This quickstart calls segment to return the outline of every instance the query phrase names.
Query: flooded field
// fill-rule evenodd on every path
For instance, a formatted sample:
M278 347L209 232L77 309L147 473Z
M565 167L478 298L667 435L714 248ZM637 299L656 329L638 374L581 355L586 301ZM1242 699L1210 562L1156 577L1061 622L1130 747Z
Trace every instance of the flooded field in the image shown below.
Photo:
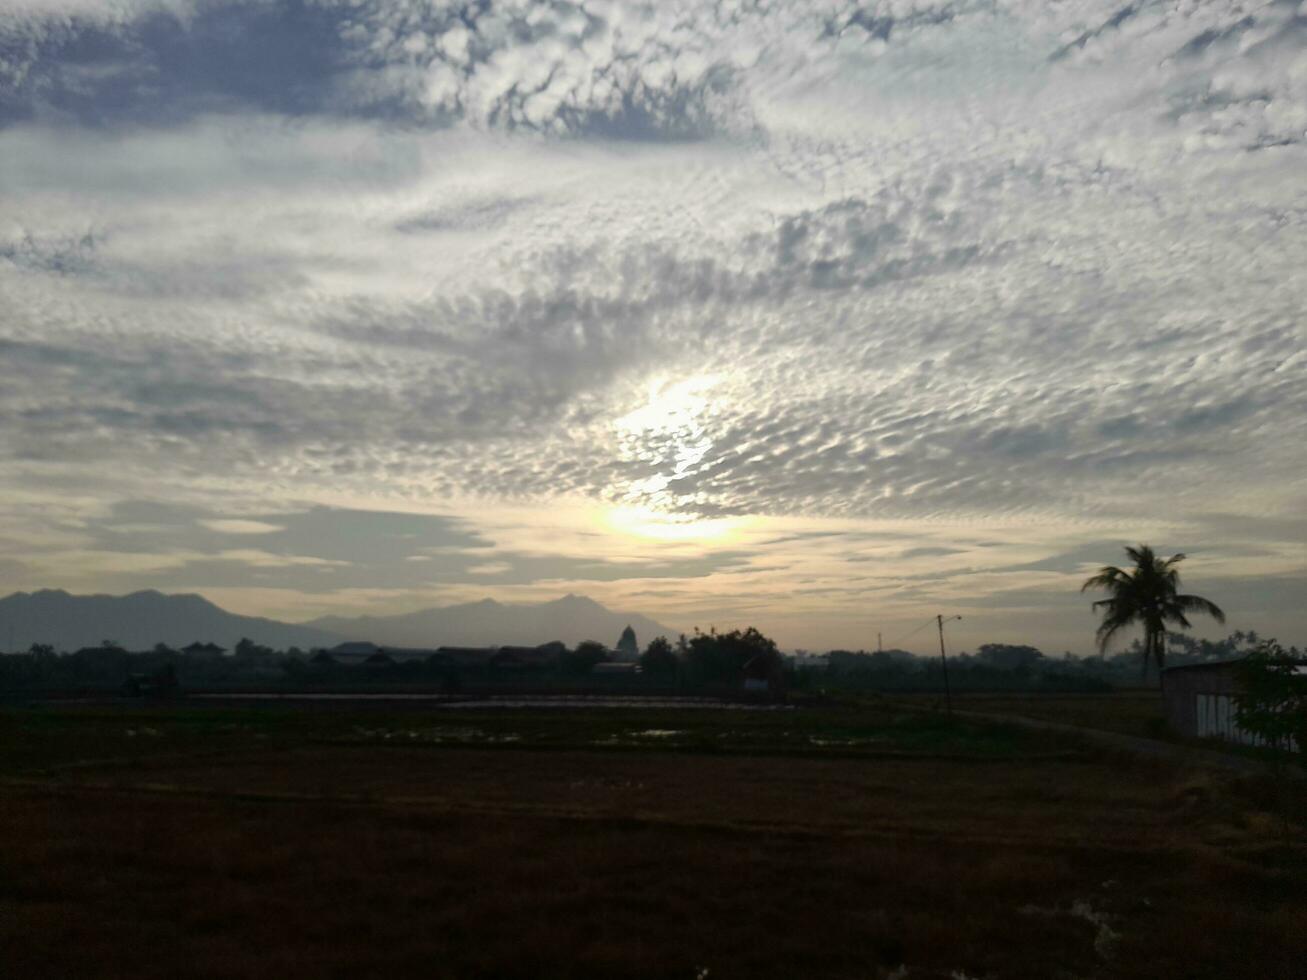
M286 693L205 693L189 695L188 700L213 703L373 703L421 703L450 710L537 708L574 709L599 708L681 710L777 711L795 710L793 705L733 701L715 698L689 697L654 697L587 695L514 695L474 697L424 693L367 693L290 692Z

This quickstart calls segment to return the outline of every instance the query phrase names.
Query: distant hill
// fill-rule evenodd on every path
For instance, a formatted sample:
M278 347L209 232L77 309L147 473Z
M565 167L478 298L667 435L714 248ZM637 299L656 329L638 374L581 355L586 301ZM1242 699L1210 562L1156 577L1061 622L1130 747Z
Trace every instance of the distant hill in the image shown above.
M142 591L123 596L97 595L73 595L61 590L44 590L32 593L14 593L0 600L0 648L8 652L26 651L32 643L47 643L59 650L69 651L110 640L129 650L148 649L160 642L177 648L195 641L215 643L230 650L244 636L259 644L275 648L331 646L341 638L321 629L229 613L196 594L166 595L156 591Z
M612 648L628 623L634 630L641 648L658 635L675 640L679 632L638 614L614 612L588 597L572 595L541 604L504 604L488 599L473 603L432 608L408 614L383 617L324 617L304 625L339 635L346 640L369 641L384 645L411 647L511 645L534 645L559 639L571 647L583 640L596 640Z

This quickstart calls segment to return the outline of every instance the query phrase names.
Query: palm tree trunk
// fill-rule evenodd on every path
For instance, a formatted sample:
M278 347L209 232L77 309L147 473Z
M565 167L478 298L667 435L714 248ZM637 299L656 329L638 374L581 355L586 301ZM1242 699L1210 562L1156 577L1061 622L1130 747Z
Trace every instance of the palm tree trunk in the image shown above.
M1150 623L1148 627L1149 639L1148 646L1152 661L1156 663L1158 674L1158 684L1161 685L1161 673L1164 661L1164 652L1163 647L1165 639L1165 628L1159 623Z
M1154 626L1149 620L1145 618L1144 625L1143 660L1141 682L1146 682L1149 670L1154 658L1155 636Z

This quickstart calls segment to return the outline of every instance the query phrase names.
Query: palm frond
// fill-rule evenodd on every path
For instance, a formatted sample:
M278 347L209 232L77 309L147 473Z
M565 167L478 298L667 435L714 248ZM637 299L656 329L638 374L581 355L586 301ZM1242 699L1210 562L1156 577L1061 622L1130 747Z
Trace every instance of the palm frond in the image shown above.
M1096 608L1102 607L1104 611L1103 618L1096 632L1096 638L1100 651L1105 653L1117 633L1139 621L1141 617L1138 609L1132 605L1109 600L1102 600L1094 604Z
M1173 623L1185 629L1191 628L1192 625L1184 615L1183 610L1173 604L1169 604L1164 609L1162 615L1163 622Z
M1127 573L1116 566L1103 566L1097 573L1086 580L1080 589L1081 593L1092 588L1113 589L1129 577Z
M1206 599L1195 595L1176 595L1173 601L1175 606L1183 612L1197 612L1212 616L1219 623L1225 623L1225 613L1217 605Z
M1142 624L1144 631L1144 672L1151 660L1161 669L1165 662L1164 640L1166 624L1171 623L1187 629L1191 626L1186 613L1201 612L1224 622L1224 613L1210 601L1197 596L1178 594L1180 580L1178 567L1187 557L1181 552L1163 560L1149 545L1141 544L1124 548L1134 565L1128 570L1106 565L1083 583L1081 593L1094 588L1105 590L1109 597L1092 602L1092 609L1103 617L1095 634L1099 648L1104 654L1113 640L1123 629Z
M1152 567L1158 563L1158 557L1156 552L1151 546L1144 544L1139 544L1138 546L1132 547L1126 547L1126 552L1136 566L1141 567Z

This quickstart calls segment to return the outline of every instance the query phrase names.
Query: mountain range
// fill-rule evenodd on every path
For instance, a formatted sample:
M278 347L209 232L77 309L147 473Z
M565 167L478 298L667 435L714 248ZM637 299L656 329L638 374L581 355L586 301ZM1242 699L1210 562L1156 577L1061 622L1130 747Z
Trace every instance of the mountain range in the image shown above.
M301 625L233 614L197 594L166 595L154 590L122 595L73 595L61 590L44 590L31 593L17 592L0 600L0 648L11 653L26 650L34 643L45 643L66 651L110 641L129 649L148 649L159 643L178 648L195 641L215 643L230 650L242 637L275 649L329 647L348 640L367 640L382 645L404 647L534 645L559 639L570 646L590 638L612 647L627 624L633 628L642 647L657 635L674 638L678 632L638 614L617 613L586 597L573 595L540 604L504 604L490 600L428 609L401 615L377 617L326 617Z
M613 612L589 597L570 594L557 600L538 604L506 604L487 599L478 602L433 608L396 616L347 618L327 616L304 625L335 634L347 640L368 640L384 646L428 647L438 646L534 645L559 639L571 647L584 640L595 640L614 647L623 629L630 624L641 647L658 635L674 640L679 632L638 614Z
M334 645L340 639L325 631L273 620L232 614L196 594L167 595L151 589L122 596L100 595L73 595L61 590L43 590L31 593L16 592L0 600L0 647L11 653L26 650L34 643L46 643L58 650L69 651L110 641L129 650L148 649L159 643L178 648L196 641L215 643L230 650L243 637L277 649Z

